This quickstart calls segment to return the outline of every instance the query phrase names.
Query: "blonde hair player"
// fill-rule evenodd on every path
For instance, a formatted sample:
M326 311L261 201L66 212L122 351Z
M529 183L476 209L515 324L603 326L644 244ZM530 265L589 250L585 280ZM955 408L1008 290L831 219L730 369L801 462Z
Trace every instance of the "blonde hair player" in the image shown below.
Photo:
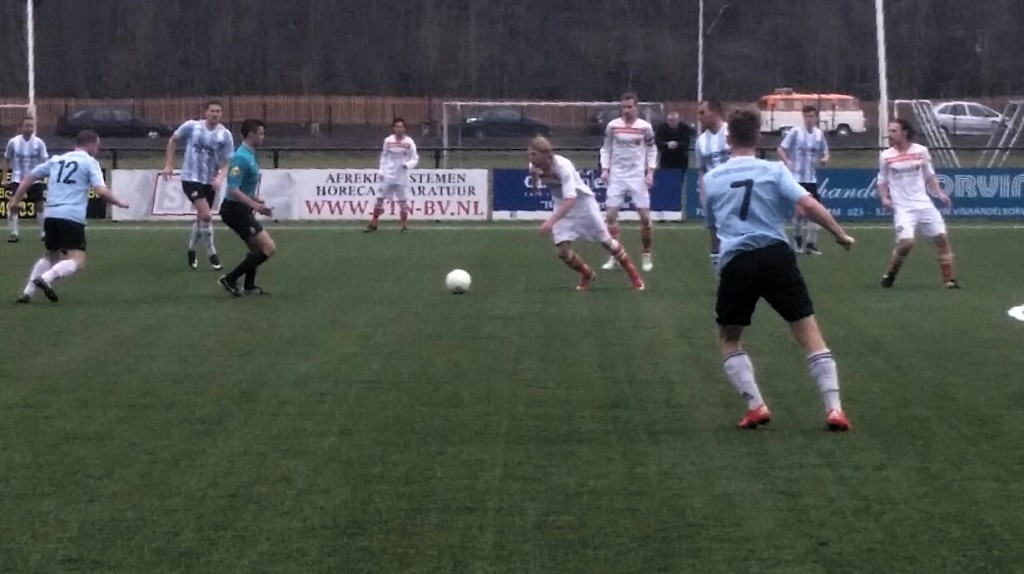
M606 127L604 143L600 151L601 177L607 183L606 219L612 238L619 239L618 212L628 196L637 209L641 224L642 258L642 268L645 272L653 269L651 250L652 246L652 224L650 212L650 189L653 185L654 170L657 166L657 149L653 127L646 121L638 117L638 96L630 91L621 96L621 117L610 121ZM612 256L602 267L607 270L613 269L618 261Z
M888 133L892 146L881 153L877 187L883 208L893 211L896 236L896 245L880 285L884 288L891 288L906 258L914 246L915 232L919 230L934 243L937 249L943 284L946 289L959 289L960 285L955 276L952 250L946 234L946 227L942 216L929 197L929 192L948 208L952 205L951 199L941 190L927 147L913 142L914 130L910 122L901 118L889 123Z
M584 184L572 162L563 156L554 154L550 141L543 137L537 137L531 141L528 150L530 176L533 189L538 190L543 186L550 190L554 207L553 213L541 226L541 235L552 234L558 257L569 267L581 275L576 290L587 291L595 277L595 272L572 248L573 241L580 240L599 243L610 253L613 260L625 270L635 290L642 291L646 287L633 262L619 241L612 236L601 214L600 209L592 190Z

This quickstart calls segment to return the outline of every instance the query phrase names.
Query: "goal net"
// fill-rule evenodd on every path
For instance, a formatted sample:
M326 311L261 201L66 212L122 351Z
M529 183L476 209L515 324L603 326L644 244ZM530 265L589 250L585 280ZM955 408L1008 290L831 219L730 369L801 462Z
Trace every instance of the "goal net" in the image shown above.
M580 168L597 166L598 159L597 150L600 146L607 122L619 116L620 102L616 101L447 101L442 104L441 133L442 163L443 167L523 167L526 162L525 148L529 139L538 135L550 137L559 152L573 160ZM640 116L656 124L664 120L663 104L653 102L639 102Z
M35 105L35 30L34 1L26 0L24 4L24 10L15 10L11 18L5 18L0 28L0 49L5 56L5 76L2 91L0 91L0 129L5 133L12 132L25 116L37 117Z

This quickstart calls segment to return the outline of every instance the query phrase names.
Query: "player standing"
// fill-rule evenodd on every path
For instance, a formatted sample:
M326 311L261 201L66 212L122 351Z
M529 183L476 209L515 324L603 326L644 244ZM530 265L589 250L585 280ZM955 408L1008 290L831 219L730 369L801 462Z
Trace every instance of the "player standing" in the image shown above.
M35 120L31 116L27 116L22 119L20 127L20 134L11 138L8 142L5 150L3 172L11 168L11 175L9 183L2 189L11 194L17 189L18 185L34 168L48 160L48 154L46 146L42 139L34 135L35 129ZM35 182L27 192L27 201L34 204L35 215L42 229L42 215L41 210L44 199L44 192L46 185L42 182ZM8 242L15 243L19 241L19 214L18 210L9 209L8 215L9 223L9 234Z
M756 110L735 110L729 117L729 143L732 149L732 159L705 174L706 203L709 213L714 215L720 240L720 276L715 310L724 369L730 381L747 402L748 411L739 424L739 428L754 429L769 422L771 416L755 380L753 366L741 343L742 330L750 324L757 302L763 297L790 326L793 336L806 353L809 370L816 382L826 409L826 426L831 431L847 431L850 426L841 406L836 365L817 325L812 302L786 235L786 213L791 204L799 205L809 217L829 230L841 245L849 248L854 242L825 208L808 194L782 165L755 158L761 118Z
M695 157L698 170L698 190L701 204L705 212L705 222L709 231L710 239L709 257L713 268L718 269L720 245L713 214L707 207L705 198L704 183L704 175L712 169L726 162L730 157L730 150L727 138L728 134L728 127L723 118L723 111L722 104L716 100L705 100L699 103L697 112L699 124L703 131L698 137L695 143Z
M28 283L17 303L28 303L37 288L41 289L49 300L57 302L59 298L51 285L58 280L69 277L86 266L86 215L90 190L109 203L124 208L130 207L116 198L105 185L101 168L95 158L100 146L99 136L93 130L84 130L77 135L75 150L49 159L24 176L10 202L11 209L16 209L35 182L43 178L48 178L47 202L43 224L45 253L33 266Z
M405 123L402 118L395 118L393 122L393 134L385 138L380 159L379 170L383 180L380 193L377 197L372 214L372 219L364 232L377 231L379 218L384 212L384 203L386 199L393 200L397 198L400 206L400 223L402 233L408 230L407 224L410 208L408 202L409 172L417 166L419 159L416 146L411 137L407 136Z
M953 256L946 232L946 227L942 216L929 197L929 190L947 209L952 205L951 199L942 191L935 173L928 148L913 142L914 128L906 119L900 118L888 124L888 134L892 146L881 153L877 186L882 205L885 209L893 211L896 234L896 244L881 284L884 288L892 287L899 271L914 245L915 233L918 229L936 245L944 288L949 289L961 288L955 277Z
M642 256L642 269L647 272L653 269L651 250L652 242L652 224L650 210L650 189L653 185L654 170L657 166L657 148L653 129L650 123L638 117L638 96L629 91L621 97L621 117L610 121L606 127L605 140L600 152L601 177L607 183L606 214L607 225L613 239L619 240L618 211L628 196L637 208L641 226ZM613 255L602 267L611 271L619 262Z
M821 201L818 190L817 175L817 166L827 164L830 157L829 148L823 131L818 127L819 119L819 111L813 106L806 106L802 109L803 127L789 130L776 150L779 157L792 173L800 185L806 189L816 201ZM793 219L794 229L794 241L797 252L802 251L806 254L822 255L815 245L818 228L798 207Z
M221 220L247 244L249 251L246 257L235 269L218 279L221 286L234 296L251 295L268 294L254 283L258 267L275 254L276 246L270 235L255 218L253 211L269 217L273 211L256 197L259 180L259 167L255 151L263 142L265 135L264 122L256 119L247 119L242 122L241 131L243 142L231 159L226 192L220 211ZM243 290L238 289L237 280L244 276Z
M550 142L545 137L537 137L531 141L528 151L530 173L534 189L539 190L542 185L550 190L554 207L552 215L542 224L541 234L552 233L558 257L581 276L577 291L587 291L595 275L594 271L572 248L572 242L578 240L600 243L623 268L630 278L634 289L641 291L646 287L631 259L619 241L613 237L601 215L600 208L592 191L583 181L572 162L561 155L555 155Z
M233 138L230 131L220 123L222 107L219 101L211 100L205 106L205 120L188 120L179 126L168 141L163 174L166 181L174 172L174 155L178 141L185 141L184 159L181 170L181 184L184 193L196 210L196 220L192 226L187 247L188 263L192 269L197 269L196 245L202 238L211 265L216 271L222 268L215 248L212 211L217 195L224 180L226 168L234 150Z

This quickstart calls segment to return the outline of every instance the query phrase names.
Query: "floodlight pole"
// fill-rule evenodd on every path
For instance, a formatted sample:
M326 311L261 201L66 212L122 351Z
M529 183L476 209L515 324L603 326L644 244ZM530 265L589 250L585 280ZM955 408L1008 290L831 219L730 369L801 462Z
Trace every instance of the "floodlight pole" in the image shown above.
M885 33L884 0L875 0L877 48L878 56L879 91L878 120L878 147L886 147L887 141L887 131L889 120L888 102L889 98L887 76L887 55Z
M700 0L699 4L698 55L697 90L697 102L703 101L704 60L704 0Z
M34 58L35 38L34 15L34 0L26 0L26 21L27 37L26 41L27 53L27 71L29 116L36 117L35 96L35 65Z

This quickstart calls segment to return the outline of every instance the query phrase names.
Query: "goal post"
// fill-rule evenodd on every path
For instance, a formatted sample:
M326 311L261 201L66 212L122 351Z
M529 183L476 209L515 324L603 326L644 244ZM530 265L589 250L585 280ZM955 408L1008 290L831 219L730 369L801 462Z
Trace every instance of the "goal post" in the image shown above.
M534 101L512 100L454 100L442 102L441 115L442 167L460 167L475 163L458 150L465 148L486 148L490 157L499 165L518 165L523 163L525 142L537 135L551 136L557 148L593 148L595 153L600 144L597 138L603 135L606 122L617 116L621 101ZM664 116L664 108L660 102L638 102L641 118L660 122Z

